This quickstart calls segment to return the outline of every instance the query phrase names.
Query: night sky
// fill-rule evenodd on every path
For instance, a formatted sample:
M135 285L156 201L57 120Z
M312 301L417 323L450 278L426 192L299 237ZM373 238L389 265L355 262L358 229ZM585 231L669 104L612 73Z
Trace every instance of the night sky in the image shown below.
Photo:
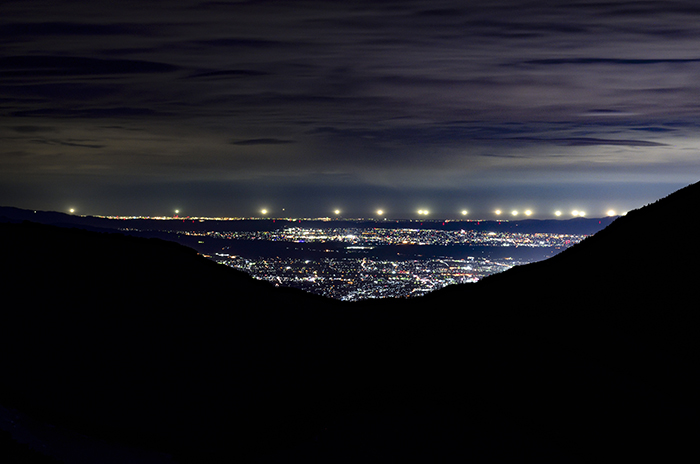
M327 216L338 207L346 217L370 217L380 207L388 217L413 217L417 209L428 209L432 217L458 217L464 208L472 219L493 217L493 210L532 209L534 217L551 217L554 210L585 210L589 217L603 216L609 208L621 212L652 202L700 178L700 6L691 1L576 1L568 2L520 1L165 1L111 2L17 0L0 3L0 205L107 215L162 215L251 216L266 208L271 216Z

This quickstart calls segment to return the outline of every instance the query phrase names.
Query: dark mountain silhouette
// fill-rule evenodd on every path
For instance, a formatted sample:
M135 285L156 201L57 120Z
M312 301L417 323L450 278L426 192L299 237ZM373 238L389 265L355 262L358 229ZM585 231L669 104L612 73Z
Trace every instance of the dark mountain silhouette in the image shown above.
M338 303L291 289L279 289L197 255L195 251L170 242L25 223L1 225L6 303L1 327L8 381L2 387L3 403L88 432L133 441L180 443L192 442L205 449L207 442L231 431L194 425L200 420L218 421L227 416L246 418L238 433L240 441L254 448L261 427L274 436L274 423L288 415L302 419L316 408L292 401L301 385L294 382L323 371L332 359L333 312ZM325 386L336 379L319 377L313 384L304 383L303 397L317 390L320 398L333 389Z
M471 326L479 343L486 341L492 346L490 359L506 366L493 382L519 386L505 391L512 398L502 403L511 416L520 414L532 432L538 430L578 451L583 456L616 456L622 460L635 456L656 457L699 453L691 444L700 429L699 377L696 367L700 361L700 318L695 291L700 248L693 238L697 233L699 220L688 213L700 200L700 184L695 184L616 220L610 226L550 259L488 277L471 289L487 309L463 316L458 323L453 316L444 316L442 328ZM466 289L454 286L427 296L423 304L457 306L468 302ZM469 343L455 342L461 329L443 335L449 349L464 352Z
M700 184L695 184L617 220L602 231L550 259L486 278L477 284L449 287L417 299L342 303L267 284L198 256L195 251L169 242L27 223L0 225L5 296L0 327L3 352L0 403L60 430L69 429L100 440L166 452L183 463L219 459L256 462L584 462L610 460L697 458L696 441L700 428L698 312L694 292L700 246L694 241L698 223L687 215L700 200Z

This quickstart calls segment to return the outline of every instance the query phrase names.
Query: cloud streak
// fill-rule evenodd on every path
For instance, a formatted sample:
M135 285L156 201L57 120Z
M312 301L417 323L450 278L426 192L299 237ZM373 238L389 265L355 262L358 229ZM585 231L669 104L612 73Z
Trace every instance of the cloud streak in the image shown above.
M292 140L287 140L271 138L260 138L258 139L253 139L233 141L231 143L234 145L242 146L261 145L283 145L293 143L295 142Z

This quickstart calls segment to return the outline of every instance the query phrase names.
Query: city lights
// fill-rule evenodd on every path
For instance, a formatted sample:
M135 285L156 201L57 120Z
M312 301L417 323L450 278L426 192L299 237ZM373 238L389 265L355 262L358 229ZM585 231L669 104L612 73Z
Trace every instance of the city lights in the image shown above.
M294 287L334 298L349 300L386 297L407 297L425 294L447 285L472 282L517 265L551 256L583 240L587 235L570 233L568 225L562 225L562 232L536 232L537 222L511 218L511 209L499 211L505 218L479 221L463 220L451 225L449 220L414 219L390 220L377 218L370 222L363 218L336 220L328 218L306 218L311 224L301 225L304 220L296 218L277 219L272 229L271 209L258 209L267 218L259 215L260 228L212 224L213 230L198 224L194 226L190 222L206 222L201 218L191 216L187 222L172 216L149 219L171 220L172 227L165 226L162 230L199 244L216 243L215 260L279 285ZM275 248L272 254L257 256L258 251L248 256L246 241L254 242L251 246L256 248L265 241L285 246ZM386 210L371 210L383 217ZM525 210L519 210L519 216L526 216ZM421 214L429 214L428 210L421 209ZM127 225L123 230L136 230ZM223 240L231 240L229 247Z
M452 230L400 228L354 227L282 227L278 230L209 232L194 231L178 233L207 236L218 239L285 242L294 247L315 249L313 244L335 243L341 246L324 248L326 255L317 259L304 257L282 256L259 258L245 258L226 253L217 253L217 261L276 284L294 287L333 298L348 300L387 297L405 297L422 295L447 285L474 282L486 276L529 261L514 256L501 258L476 256L460 258L422 254L420 259L389 261L366 253L381 247L410 244L414 246L459 245L514 249L535 248L561 250L581 241L586 236L557 233L519 233L506 231Z

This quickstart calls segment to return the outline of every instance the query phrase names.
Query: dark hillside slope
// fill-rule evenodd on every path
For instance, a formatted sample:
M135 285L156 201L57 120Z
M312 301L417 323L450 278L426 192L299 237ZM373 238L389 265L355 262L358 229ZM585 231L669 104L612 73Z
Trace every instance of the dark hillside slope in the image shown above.
M546 261L513 269L508 272L485 279L482 283L485 288L530 289L537 298L537 305L548 312L558 313L565 320L573 317L571 312L585 318L575 323L593 325L585 329L599 331L612 326L619 336L627 336L648 348L680 356L700 354L700 340L697 336L700 320L696 292L698 276L697 266L700 261L700 242L696 241L700 228L700 219L689 214L700 202L700 184L693 184L641 209L635 210L617 220L605 229L577 245Z
M631 289L598 287L592 286L598 279L608 284L616 282L623 284L644 280L661 284L675 285L688 279L694 274L690 267L700 255L700 247L696 239L700 229L700 219L692 213L700 202L700 182L686 187L664 198L617 219L606 228L550 260L528 268L528 273L533 280L539 272L548 273L548 279L559 273L560 280L567 277L571 280L570 287L579 284L599 294L626 291ZM488 279L489 283L513 278L508 272ZM650 285L643 287L637 285L636 292L646 289L656 293L659 286ZM563 269L568 275L560 274Z
M401 301L388 301L375 305L351 305L286 288L278 288L200 256L193 250L168 241L27 223L0 223L0 251L5 302L0 311L0 375L0 406L16 409L38 420L96 438L171 453L184 462L231 459L242 462L305 443L332 422L359 411L385 410L384 402L390 398L392 411L415 399L413 388L401 382L414 370L404 362L413 358L409 339L420 330L421 308L412 310ZM330 460L344 454L349 442L329 447ZM371 460L371 452L362 459Z
M131 443L139 443L177 453L195 450L205 454L226 436L225 446L243 455L259 447L276 446L297 432L302 436L323 414L330 394L336 395L336 364L342 364L342 353L334 351L344 339L338 328L338 303L291 289L279 289L197 255L195 251L170 242L24 223L0 224L3 299L0 324L1 371L0 404L26 411L54 424L62 424L85 433Z
M194 251L167 242L33 225L0 225L5 295L22 294L20 303L3 305L0 338L4 354L0 402L98 436L143 444L197 462L213 461L302 462L573 462L650 460L669 461L700 457L696 444L700 431L698 312L695 291L697 274L686 264L699 262L700 245L691 240L698 222L677 217L700 202L699 183L613 222L608 228L547 261L515 268L472 285L450 287L421 298L345 304L273 287L199 257Z
M679 237L692 237L699 224L678 214L691 209L700 199L700 183L621 218L601 232L547 261L523 266L490 277L477 284L449 287L417 299L361 302L353 306L393 320L383 326L384 333L366 337L375 341L372 363L360 356L376 386L360 414L344 417L315 444L283 456L278 462L287 462L291 456L301 462L335 462L341 452L347 462L386 461L407 462L574 462L699 459L697 444L700 428L698 316L694 293L696 276L686 261L698 262L700 245L691 242L679 247Z
M621 458L699 455L695 444L700 432L700 374L700 313L696 295L700 246L697 237L699 221L687 215L700 203L700 184L694 184L616 220L606 229L546 261L522 266L487 278L475 285L446 288L425 297L420 304L440 308L460 308L459 313L445 311L426 332L426 338L441 351L466 354L462 359L466 365L478 365L469 385L454 379L460 390L476 392L504 419L528 428L532 434L547 437L553 445L590 459L605 453ZM434 370L445 373L455 364L447 360Z

